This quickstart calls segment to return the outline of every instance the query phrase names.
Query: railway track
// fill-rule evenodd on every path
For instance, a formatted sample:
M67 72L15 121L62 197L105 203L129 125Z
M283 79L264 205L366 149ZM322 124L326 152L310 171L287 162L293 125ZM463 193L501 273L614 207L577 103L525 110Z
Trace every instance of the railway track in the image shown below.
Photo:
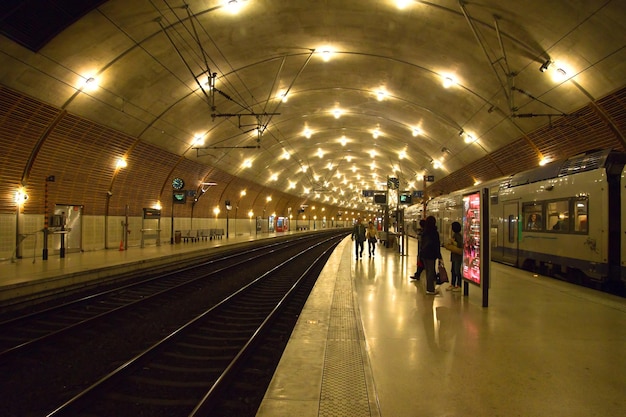
M137 280L129 284L105 291L95 293L44 309L19 316L0 322L0 358L30 348L35 348L39 345L47 343L53 338L81 326L89 326L95 321L104 319L117 312L151 302L159 296L178 296L186 291L195 289L194 284L245 265L294 245L290 240L252 249L245 252L235 252L222 257L182 268L174 271Z
M3 392L19 394L21 390L14 385L30 379L14 376L37 367L46 368L42 375L65 373L69 366L73 375L78 367L90 367L80 378L43 378L33 387L23 387L23 391L39 389L38 404L23 400L6 409L4 415L186 415L191 401L199 401L198 396L214 379L227 380L216 376L225 367L232 369L233 354L240 360L248 356L240 344L255 334L260 338L259 319L268 315L275 305L294 284L287 284L323 252L322 247L335 246L340 237L324 238L323 243L314 243L310 240L298 240L251 253L237 254L203 264L197 270L192 268L78 300L70 304L16 320L0 323L2 354L0 358L0 371L12 377L0 383ZM92 405L98 395L102 395L101 406L91 406L77 414L73 410L86 402ZM117 403L124 411L133 408L128 404L142 404L130 414L109 410ZM282 267L266 273L264 264L275 265L278 261ZM53 366L42 363L51 358L58 358L56 372ZM121 343L115 354L105 345ZM211 366L199 366L197 358L206 363ZM65 406L52 409L65 400ZM79 394L89 386L88 393ZM132 329L137 329L134 341ZM225 392L221 387L213 392Z

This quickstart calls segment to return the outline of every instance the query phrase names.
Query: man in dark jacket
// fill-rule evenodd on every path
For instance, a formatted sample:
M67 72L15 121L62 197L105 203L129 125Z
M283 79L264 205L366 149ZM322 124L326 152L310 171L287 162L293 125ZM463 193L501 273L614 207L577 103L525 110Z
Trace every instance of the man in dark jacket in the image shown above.
M419 280L422 273L424 269L423 266L423 262L420 256L420 252L422 245L422 236L425 223L424 219L419 220L419 227L414 226L414 230L416 233L418 247L416 263L416 271L414 275L410 276L410 280L411 279Z
M436 219L432 216L428 216L426 219L422 236L422 243L420 251L420 255L423 262L426 273L426 294L436 294L439 292L435 289L436 273L436 260L442 260L440 240L436 225Z
M362 223L362 219L359 217L356 222L353 229L352 234L352 239L355 243L355 258L357 259L362 258L364 247L364 243L366 239L366 228Z

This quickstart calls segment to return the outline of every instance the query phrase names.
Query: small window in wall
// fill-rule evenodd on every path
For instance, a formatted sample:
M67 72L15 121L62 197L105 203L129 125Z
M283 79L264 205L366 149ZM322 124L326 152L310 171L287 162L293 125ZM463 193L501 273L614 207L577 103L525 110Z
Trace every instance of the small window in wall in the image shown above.
M574 231L577 232L586 234L588 231L588 199L584 198L585 199L579 199L574 201L574 211L575 215L574 220Z
M523 207L524 231L540 231L544 230L543 217L543 205L540 203L534 203L530 204L524 204Z
M560 200L547 203L547 209L546 213L547 217L547 228L552 231L564 233L568 233L570 229L569 200Z

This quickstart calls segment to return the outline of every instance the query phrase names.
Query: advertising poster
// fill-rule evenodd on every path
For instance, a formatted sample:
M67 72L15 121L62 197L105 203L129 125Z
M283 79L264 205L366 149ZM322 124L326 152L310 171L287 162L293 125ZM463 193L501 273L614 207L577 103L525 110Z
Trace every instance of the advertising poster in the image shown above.
M481 207L480 202L480 191L464 196L463 201L464 206L463 217L463 239L464 243L463 254L462 274L463 278L477 285L481 285L480 262L480 239L481 235L480 214Z

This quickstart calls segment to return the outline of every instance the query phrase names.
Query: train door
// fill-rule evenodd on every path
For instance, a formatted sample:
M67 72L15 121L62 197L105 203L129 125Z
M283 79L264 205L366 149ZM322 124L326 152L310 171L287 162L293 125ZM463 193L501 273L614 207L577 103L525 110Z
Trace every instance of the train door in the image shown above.
M502 203L502 216L500 221L502 226L498 238L498 249L497 254L500 261L506 263L519 266L518 261L519 226L518 222L519 216L519 203L516 202L512 203ZM492 254L495 258L496 253Z

